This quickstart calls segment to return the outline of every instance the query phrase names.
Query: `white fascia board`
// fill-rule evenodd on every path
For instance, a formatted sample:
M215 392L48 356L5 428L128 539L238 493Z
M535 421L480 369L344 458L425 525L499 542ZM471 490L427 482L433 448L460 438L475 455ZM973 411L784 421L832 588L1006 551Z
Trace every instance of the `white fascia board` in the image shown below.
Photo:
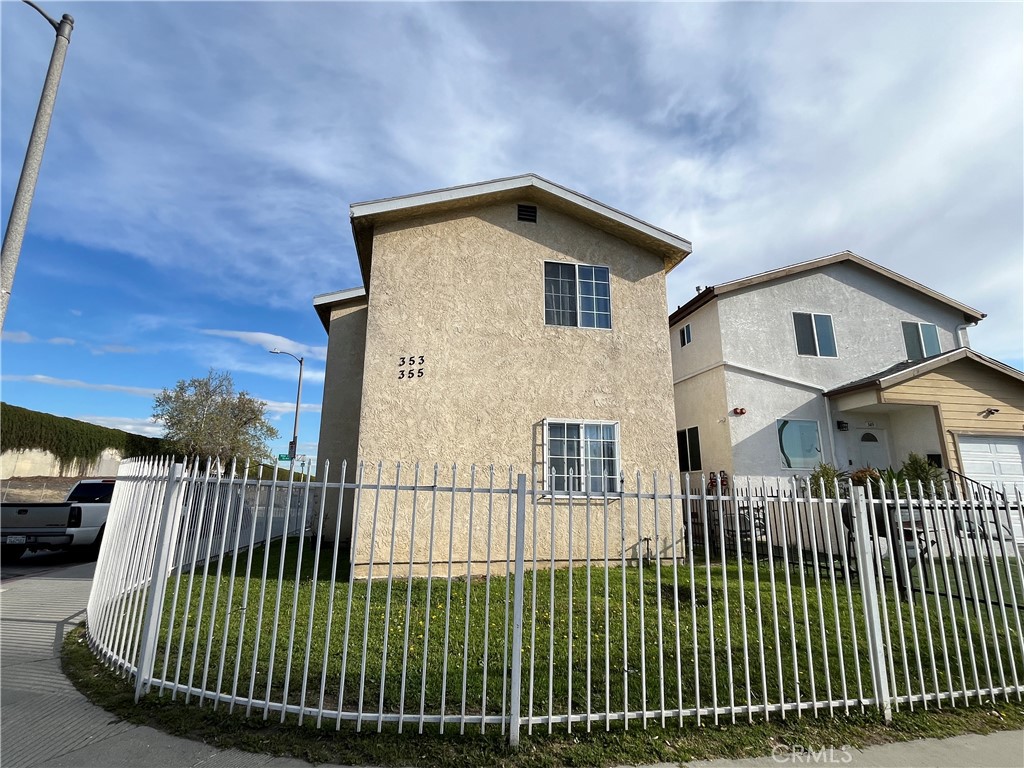
M508 191L533 187L663 242L687 253L692 252L692 243L684 238L675 235L564 187L532 174L525 175L454 187L411 195L349 205L352 220L375 215Z
M313 298L313 307L340 302L361 297L366 295L366 290L362 287L356 287L318 295Z

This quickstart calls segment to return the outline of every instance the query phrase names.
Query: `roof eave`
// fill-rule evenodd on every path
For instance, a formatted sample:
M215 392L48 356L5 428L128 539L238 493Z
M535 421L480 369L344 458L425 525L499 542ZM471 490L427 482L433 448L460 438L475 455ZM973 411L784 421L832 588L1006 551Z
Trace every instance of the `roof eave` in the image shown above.
M806 261L720 284L715 286L720 295L799 274L840 262L848 261L879 274L962 312L966 323L976 323L985 318L986 314L947 296L903 275L871 261L849 250L845 250L826 256Z
M716 286L710 286L705 288L684 304L680 306L673 312L669 315L669 326L671 327L708 303L717 296Z
M334 309L340 306L366 300L366 290L362 287L356 287L318 295L313 297L313 306L325 330L329 333L331 314Z
M373 234L377 224L411 219L436 210L461 210L478 205L517 199L529 199L572 214L583 221L661 256L666 274L693 252L691 242L581 194L532 174L519 176L350 205L351 226L365 286L369 286L369 275L372 258Z

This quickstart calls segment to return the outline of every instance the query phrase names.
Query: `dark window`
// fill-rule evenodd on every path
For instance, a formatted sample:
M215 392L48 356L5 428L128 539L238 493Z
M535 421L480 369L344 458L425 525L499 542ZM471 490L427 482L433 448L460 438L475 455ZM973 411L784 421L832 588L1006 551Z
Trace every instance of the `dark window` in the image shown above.
M111 500L114 486L114 482L84 482L78 484L69 495L67 501L71 502L86 503L109 503Z
M535 205L519 204L517 207L517 220L532 223L537 223L537 208Z
M692 342L691 332L691 328L690 324L685 324L680 330L680 337L681 347L687 345Z
M677 444L679 456L679 468L681 472L690 472L702 470L698 427L694 426L686 429L677 431Z
M942 455L939 453L930 453L926 454L926 458L929 463L936 467L941 468L943 467L942 459Z
M902 327L907 354L907 359L912 361L939 354L941 350L938 338L937 327L933 324L910 322L903 322Z
M557 262L545 262L545 323L549 325L577 326L577 301L576 272L575 265Z
M794 312L793 317L797 343L798 354L809 356L837 357L837 350L831 316L826 314L817 314Z

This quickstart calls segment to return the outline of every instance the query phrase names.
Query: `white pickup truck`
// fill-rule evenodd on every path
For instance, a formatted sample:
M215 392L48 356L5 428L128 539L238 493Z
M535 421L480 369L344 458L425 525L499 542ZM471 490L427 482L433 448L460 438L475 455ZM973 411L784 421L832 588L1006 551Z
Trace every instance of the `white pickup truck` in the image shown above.
M26 550L57 550L74 548L88 555L98 554L115 482L113 478L90 478L79 481L71 490L63 503L33 503L3 502L0 506L0 555L6 563L21 557Z

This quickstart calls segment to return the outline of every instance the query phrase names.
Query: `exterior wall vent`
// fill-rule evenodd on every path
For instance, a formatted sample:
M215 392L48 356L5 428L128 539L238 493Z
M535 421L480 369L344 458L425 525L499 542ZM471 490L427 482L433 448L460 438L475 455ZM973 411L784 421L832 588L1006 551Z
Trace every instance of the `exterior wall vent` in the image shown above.
M517 207L517 220L532 223L537 223L537 214L538 216L537 206L524 204L519 204Z

